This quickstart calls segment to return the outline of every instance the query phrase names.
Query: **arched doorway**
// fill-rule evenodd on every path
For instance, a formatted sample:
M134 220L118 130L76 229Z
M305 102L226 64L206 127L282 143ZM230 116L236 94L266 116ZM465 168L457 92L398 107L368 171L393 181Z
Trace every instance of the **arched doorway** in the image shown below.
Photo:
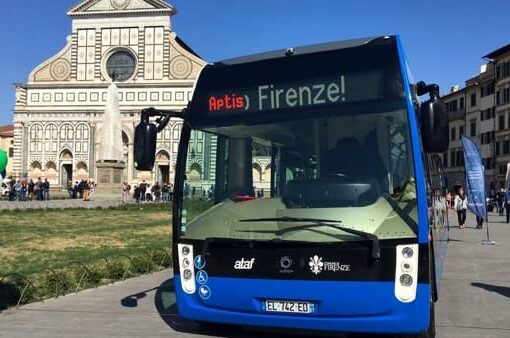
M189 181L200 181L201 179L201 175L202 171L201 166L197 163L193 163L189 168L189 173L188 171L187 177Z
M46 177L50 183L51 184L57 184L57 168L56 164L52 161L48 161L45 166L46 172Z
M162 150L157 153L156 158L156 182L159 182L163 184L168 183L170 183L170 156L167 151L163 150Z
M73 175L73 156L71 152L67 149L66 149L61 152L59 159L60 161L60 184L63 188L67 188L72 185Z
M42 166L40 162L36 161L33 161L31 165L30 176L32 179L36 179L42 176Z
M89 176L87 164L82 161L81 161L76 164L76 178L79 180L88 180Z

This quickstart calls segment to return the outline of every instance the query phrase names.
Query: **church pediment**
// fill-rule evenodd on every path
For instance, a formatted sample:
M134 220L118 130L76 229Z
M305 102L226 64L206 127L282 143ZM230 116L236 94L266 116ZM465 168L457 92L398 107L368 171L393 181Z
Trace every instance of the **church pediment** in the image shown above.
M126 14L150 12L164 12L172 15L176 13L175 8L162 0L84 0L69 10L68 15L71 16L107 15L118 14Z

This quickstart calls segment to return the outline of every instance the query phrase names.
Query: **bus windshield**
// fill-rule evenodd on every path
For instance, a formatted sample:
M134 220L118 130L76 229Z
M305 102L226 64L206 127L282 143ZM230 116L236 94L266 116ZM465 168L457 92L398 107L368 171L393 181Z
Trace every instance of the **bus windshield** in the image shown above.
M211 237L244 240L270 240L320 242L330 242L363 240L358 232L372 234L381 239L415 238L417 234L417 211L416 188L407 113L405 109L353 114L329 114L314 118L292 119L282 121L207 127L191 130L187 153L185 179L181 196L182 200L181 238L203 240ZM346 231L341 228L348 228L356 231Z

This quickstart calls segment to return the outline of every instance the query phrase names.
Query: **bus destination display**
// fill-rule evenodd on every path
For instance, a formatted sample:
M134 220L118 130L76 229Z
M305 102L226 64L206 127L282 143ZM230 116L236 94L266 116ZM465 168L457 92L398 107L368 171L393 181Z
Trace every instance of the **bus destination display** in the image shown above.
M221 114L252 113L277 110L284 110L327 105L334 105L343 103L377 99L382 97L383 81L382 72L367 72L369 73L341 75L322 79L303 80L296 83L287 83L283 84L271 83L261 84L251 88L226 90L219 93L213 93L207 97L207 111L212 114Z

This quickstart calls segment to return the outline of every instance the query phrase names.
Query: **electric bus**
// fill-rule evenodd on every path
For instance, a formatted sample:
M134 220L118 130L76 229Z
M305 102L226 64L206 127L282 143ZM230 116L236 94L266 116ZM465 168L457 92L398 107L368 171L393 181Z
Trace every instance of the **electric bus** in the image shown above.
M183 119L175 176L173 214L173 256L175 288L179 312L182 317L200 322L294 330L404 334L434 337L434 303L437 299L440 262L444 248L443 230L430 228L429 206L431 185L430 159L448 148L448 118L436 84L413 83L398 35L375 37L285 49L208 64L202 70L187 108L181 112L161 111L151 107L142 112L142 120L135 130L135 168L149 171L154 165L157 132L163 129L170 118ZM419 97L427 94L426 101L420 102Z

